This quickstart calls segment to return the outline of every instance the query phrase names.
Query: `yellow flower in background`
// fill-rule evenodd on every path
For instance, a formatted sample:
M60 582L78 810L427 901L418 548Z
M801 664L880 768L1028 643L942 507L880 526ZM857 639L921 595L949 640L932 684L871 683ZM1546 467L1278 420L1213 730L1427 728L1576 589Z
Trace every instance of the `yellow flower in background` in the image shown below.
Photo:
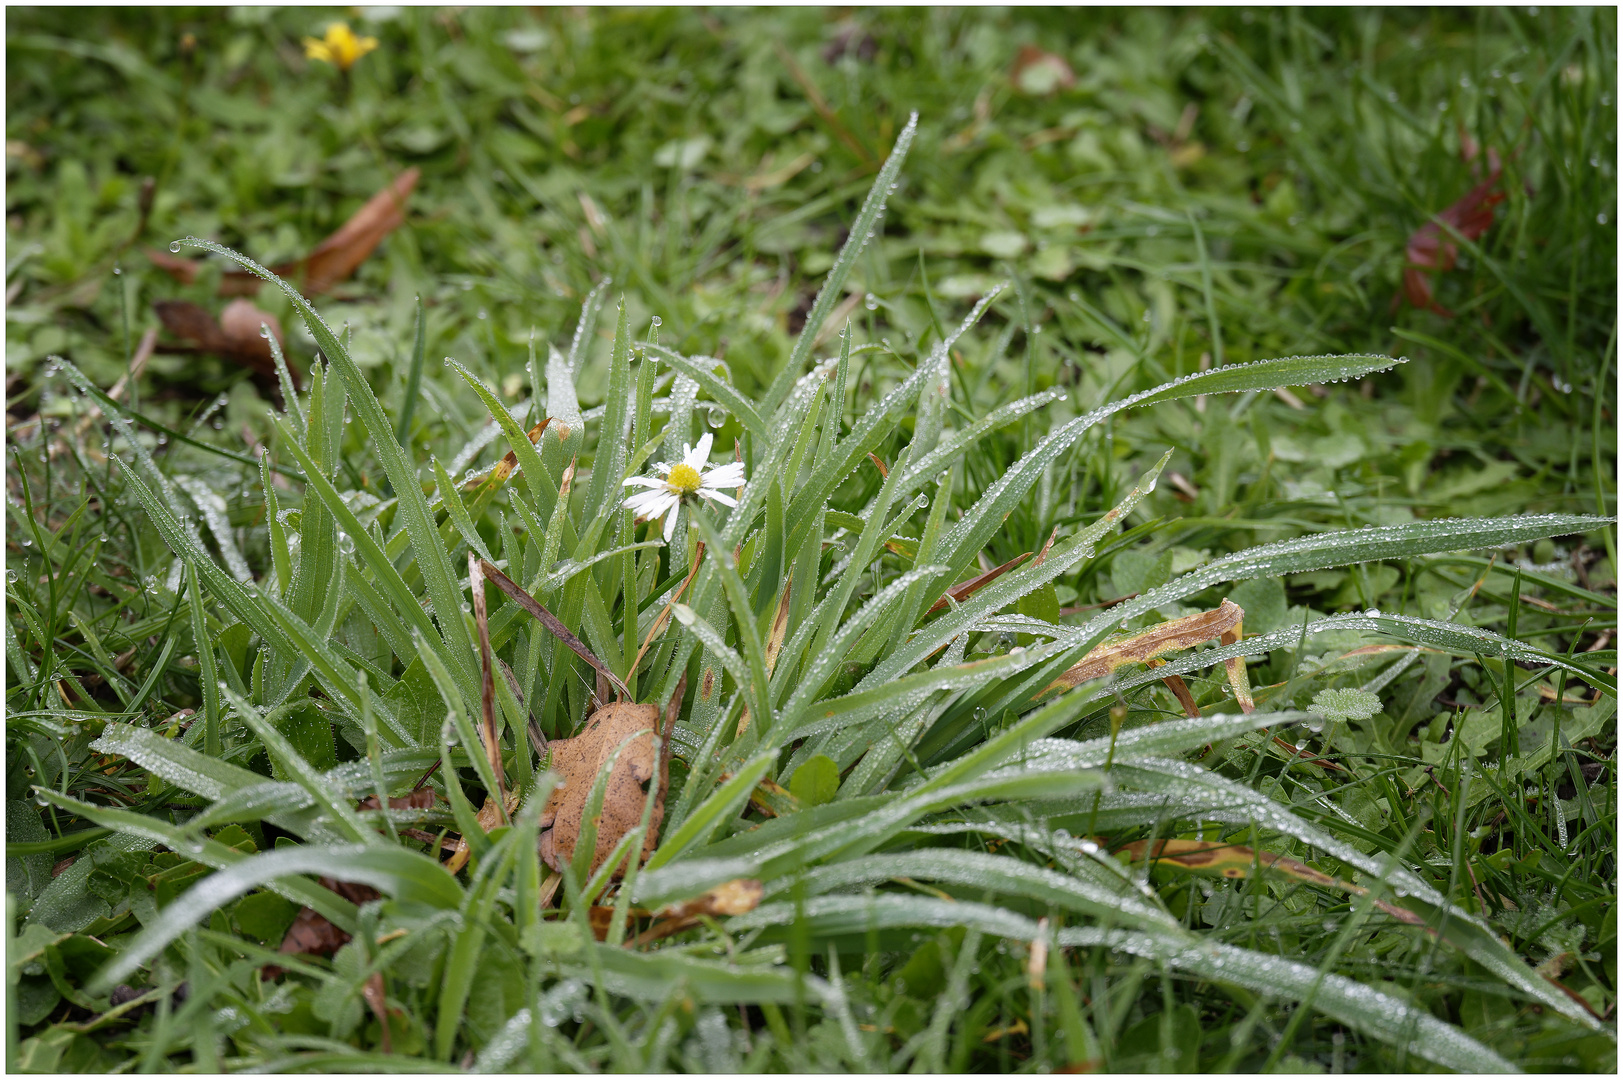
M307 58L332 64L347 72L360 57L377 48L379 43L375 37L357 37L344 21L328 25L324 39L305 37L303 41Z

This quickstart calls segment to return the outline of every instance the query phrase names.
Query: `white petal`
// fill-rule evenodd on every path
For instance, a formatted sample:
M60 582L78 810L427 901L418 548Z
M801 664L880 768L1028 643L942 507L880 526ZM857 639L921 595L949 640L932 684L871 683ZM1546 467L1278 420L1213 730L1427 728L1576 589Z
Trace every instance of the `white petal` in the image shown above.
M701 489L697 494L703 498L717 501L729 507L735 507L738 505L736 499L720 492L708 489Z
M635 515L649 519L656 519L680 500L677 495L665 490L639 492L627 499L623 505L627 509L632 510Z
M657 478L640 476L633 476L624 480L622 486L626 487L635 486L653 489L662 489L666 487L666 481Z
M689 453L685 455L684 462L695 469L702 469L708 462L713 442L713 433L706 432L700 439L697 445Z
M666 515L663 532L664 540L668 545L672 542L677 521L679 514L674 508Z
M742 486L746 480L743 462L734 462L714 468L703 474L701 480L703 487L712 489L735 488Z

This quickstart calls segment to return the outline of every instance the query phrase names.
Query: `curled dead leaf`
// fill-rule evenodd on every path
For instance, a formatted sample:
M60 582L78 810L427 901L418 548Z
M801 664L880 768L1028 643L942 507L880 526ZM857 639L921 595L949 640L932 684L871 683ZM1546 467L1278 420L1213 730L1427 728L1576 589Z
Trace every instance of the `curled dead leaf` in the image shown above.
M364 262L388 234L404 222L405 205L420 178L420 170L414 167L404 171L360 208L336 231L320 243L295 269L302 272L302 290L307 297L323 293L349 276Z
M275 379L277 375L269 341L260 334L261 326L268 326L279 344L285 341L278 319L244 299L238 299L225 306L218 320L202 307L189 301L171 300L156 301L154 308L165 328L173 335L188 342L179 351L193 351L214 354L248 369L267 379ZM300 373L290 360L289 366L296 380ZM160 347L158 351L177 351L175 347Z
M302 259L280 262L269 268L279 276L292 278L306 297L322 294L352 274L387 236L404 221L405 206L421 175L415 167L406 170L364 204L339 228ZM202 262L155 249L147 249L148 258L177 281L188 286L196 281ZM219 289L220 296L255 296L262 280L247 271L233 269L223 272Z
M604 706L591 716L580 733L569 739L555 739L550 745L550 768L563 779L550 795L541 818L540 854L546 865L559 872L573 859L584 821L586 806L599 772L625 743L608 775L590 868L595 874L621 839L640 825L647 799L655 799L640 859L646 859L655 848L662 818L669 772L669 729L665 730L662 748L656 755L653 736L660 730L660 710L657 705L620 702ZM614 876L622 876L624 867L617 869Z

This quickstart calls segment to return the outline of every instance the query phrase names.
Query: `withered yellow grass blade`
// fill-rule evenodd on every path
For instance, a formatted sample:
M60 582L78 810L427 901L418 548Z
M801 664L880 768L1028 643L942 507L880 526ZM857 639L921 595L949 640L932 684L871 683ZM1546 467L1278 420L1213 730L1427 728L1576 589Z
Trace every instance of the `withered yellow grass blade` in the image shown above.
M1340 890L1362 896L1369 892L1365 888L1333 877L1295 859L1240 845L1228 845L1196 840L1169 839L1136 841L1120 847L1136 862L1148 859L1197 873L1217 874L1231 880L1249 877L1254 866L1270 869L1312 885ZM1413 925L1424 925L1424 920L1419 915L1376 898L1374 905L1398 920Z
M463 491L472 491L483 485L498 487L508 479L517 468L518 464L516 451L510 450L493 468L490 473L484 476L477 476L467 482L463 487ZM532 444L538 443L542 435L554 420L548 416L532 427L526 434ZM560 422L557 428L557 433L561 441L567 440L570 428Z
M1238 641L1242 633L1243 609L1225 598L1217 609L1181 617L1150 628L1126 638L1102 643L1071 668L1060 675L1046 690L1066 689L1109 674L1124 664L1149 663L1164 654L1194 647L1219 637L1226 644ZM1231 661L1227 670L1243 709L1248 712L1253 708L1248 683L1245 678L1243 662Z

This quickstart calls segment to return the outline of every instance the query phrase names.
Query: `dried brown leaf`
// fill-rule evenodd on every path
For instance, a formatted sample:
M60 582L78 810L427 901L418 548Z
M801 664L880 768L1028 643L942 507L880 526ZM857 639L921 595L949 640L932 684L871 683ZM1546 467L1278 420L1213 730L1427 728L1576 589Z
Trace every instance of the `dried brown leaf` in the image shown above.
M351 275L364 262L388 234L404 222L404 208L421 174L415 166L402 173L369 200L339 228L302 259L278 263L269 268L281 277L293 277L306 297L322 294ZM202 262L153 248L145 251L152 263L183 285L194 284L198 276ZM262 279L246 271L230 269L222 273L219 296L255 296Z
M505 823L516 809L519 801L519 793L507 793L505 806L506 814L502 813L494 799L488 796L476 817L483 831L487 833ZM459 872L466 863L472 851L465 837L460 837L457 842L450 857L445 864L446 869L453 874Z
M980 589L1031 557L1032 552L1026 552L1007 562L950 588L947 593L954 601L960 603ZM944 597L929 608L925 615L934 614L948 606L948 600Z
M285 936L278 951L290 955L315 955L329 957L350 940L352 936L309 907L304 907L298 914ZM360 883L338 881L323 876L318 883L357 905L379 898L381 894L371 887ZM282 970L270 964L264 972L266 978L275 978Z
M627 744L608 774L590 872L597 872L618 842L640 824L648 797L655 799L640 859L646 859L656 846L668 780L669 746L668 731L660 754L655 753L653 736L659 731L660 711L657 705L620 702L604 706L590 717L581 732L572 738L554 740L550 746L550 767L563 778L551 794L542 815L541 856L546 865L560 872L575 854L590 793L600 771L623 743Z
M1474 241L1484 235L1494 220L1494 207L1506 198L1504 191L1496 191L1501 175L1501 161L1496 151L1490 149L1487 155L1488 175L1454 203L1412 233L1405 247L1406 264L1403 274L1402 298L1417 308L1434 312L1445 317L1453 317L1453 312L1436 301L1433 294L1433 276L1454 268L1458 255L1457 243L1445 233L1441 221L1468 240ZM1464 156L1468 161L1476 156L1475 143L1467 136L1464 141ZM1394 297L1394 309L1399 300Z
M269 341L260 334L261 326L268 326L280 344L284 339L279 321L272 315L257 308L249 300L238 299L225 306L218 321L199 305L187 301L167 300L155 302L154 308L165 328L173 335L183 339L196 351L214 354L246 368L267 379L275 379L276 372ZM290 370L298 377L298 370L290 362Z
M1059 676L1047 689L1070 688L1089 680L1105 676L1124 664L1146 663L1166 653L1193 647L1228 633L1238 632L1245 612L1238 606L1226 598L1218 608L1168 621L1121 640L1101 643L1075 665Z
M353 273L391 231L403 223L405 206L420 177L420 170L414 167L404 171L390 184L375 195L336 231L324 240L295 269L302 272L302 291L308 296L324 293Z
M765 893L762 884L758 879L737 879L721 885L698 898L667 907L659 912L660 919L636 938L634 945L642 946L698 925L702 917L731 916L743 914L756 909Z
M764 894L762 882L756 879L740 878L723 884L695 899L667 907L659 913L664 917L680 917L693 915L728 916L740 915L753 910L758 906Z

